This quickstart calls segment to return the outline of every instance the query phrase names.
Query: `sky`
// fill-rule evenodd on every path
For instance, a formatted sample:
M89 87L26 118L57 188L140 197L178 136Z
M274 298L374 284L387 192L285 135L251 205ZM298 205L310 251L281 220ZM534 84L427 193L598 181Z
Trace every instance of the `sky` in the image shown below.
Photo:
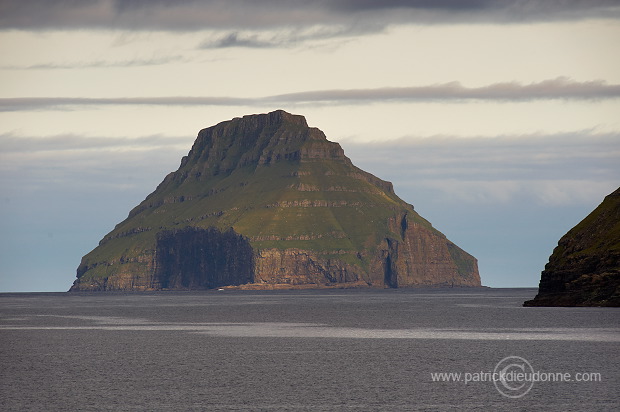
M189 150L199 130L236 117L280 109L305 116L309 124L324 131L329 140L339 142L355 165L393 183L397 194L455 243L477 258L483 285L494 287L537 287L541 273L560 237L581 220L620 184L620 1L578 0L411 0L263 0L181 1L163 0L0 0L0 292L65 291L71 286L80 260L171 172Z

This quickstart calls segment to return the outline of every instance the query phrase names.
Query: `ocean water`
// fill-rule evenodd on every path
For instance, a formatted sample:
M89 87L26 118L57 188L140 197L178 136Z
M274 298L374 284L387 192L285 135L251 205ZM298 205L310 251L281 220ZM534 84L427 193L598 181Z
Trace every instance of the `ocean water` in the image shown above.
M608 308L522 308L521 303L535 295L536 289L445 289L428 289L295 291L228 291L132 293L70 293L0 294L0 411L206 411L231 410L302 411L497 410L620 411L620 309Z

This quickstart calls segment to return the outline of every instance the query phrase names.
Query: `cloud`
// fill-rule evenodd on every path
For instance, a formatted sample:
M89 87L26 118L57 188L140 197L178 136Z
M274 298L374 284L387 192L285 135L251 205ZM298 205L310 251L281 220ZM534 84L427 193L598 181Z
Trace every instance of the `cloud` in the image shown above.
M0 98L0 111L27 111L32 110L67 109L84 106L130 105L183 106L233 106L268 105L272 107L283 104L344 104L409 101L409 102L450 101L455 102L476 100L481 101L509 101L513 102L557 99L568 100L596 100L620 98L620 85L609 84L601 80L579 82L563 77L524 85L516 82L499 83L480 87L466 87L457 82L425 86L409 87L394 87L370 89L329 90L309 91L254 98L211 96L202 97L194 96L102 98L60 97L42 97Z
M117 137L85 136L74 134L66 134L50 136L22 136L10 133L0 135L0 148L3 154L29 153L70 151L74 153L78 151L93 150L97 151L106 150L130 150L134 149L147 150L151 150L189 144L186 138L171 136L156 135L131 138Z
M352 37L366 34L384 32L385 26L372 22L355 21L348 24L317 24L305 26L280 28L272 31L258 30L238 30L226 32L217 31L213 33L199 45L199 49L209 49L243 47L248 48L290 48L309 41Z
M191 31L209 29L227 30L248 28L267 29L324 24L352 25L361 20L377 22L383 25L415 23L420 24L472 22L524 22L556 20L575 20L593 18L619 18L620 8L616 0L574 0L539 2L524 0L508 0L499 2L490 0L393 0L383 1L357 0L264 0L260 1L244 0L152 0L7 0L0 3L0 29L38 30L95 28L100 29L159 30Z
M590 129L568 133L517 135L489 137L453 137L449 136L407 137L390 141L360 143L351 138L340 142L345 152L357 166L394 183L397 191L404 199L415 202L420 192L433 194L425 197L440 202L478 204L502 204L525 199L542 205L579 204L601 196L620 185L620 167L617 161L620 156L620 133L599 134ZM44 191L50 184L88 190L106 185L124 190L128 188L150 189L168 173L176 169L180 160L190 149L194 136L181 137L156 135L133 138L76 135L32 136L0 134L0 176L3 187L30 188ZM135 177L128 182L127 176Z
M123 192L135 190L140 193L151 190L169 172L176 169L182 156L186 155L190 148L194 137L181 137L157 135L134 138L126 138L99 136L85 136L73 134L46 136L23 136L12 134L2 134L0 138L0 185L6 198L17 198L28 195L55 196L55 192L70 193Z
M458 179L432 180L421 180L416 186L414 192L433 193L433 197L442 199L443 203L455 205L498 205L502 206L532 203L539 206L554 207L565 207L592 203L593 199L602 201L603 197L619 187L618 181L609 180L603 181L596 181L576 178L574 179L542 179L530 181L514 180L495 180L491 181Z
M379 2L371 0L342 0L331 2L332 9L348 13L371 12L395 10L399 12L415 11L420 20L426 19L430 22L440 22L444 21L453 22L460 20L497 21L534 21L564 19L581 19L604 16L611 17L609 13L613 11L618 12L618 2L614 0L572 0L562 1L498 0L388 0ZM412 19L416 20L416 16L406 16Z
M260 40L258 35L254 34L245 34L237 32L230 32L214 40L209 41L209 40L204 41L200 46L200 48L208 49L209 48L226 48L237 47L260 48L265 48L277 46L279 44L272 39L268 40Z
M268 98L276 101L280 100L292 102L356 102L402 100L472 100L527 101L545 99L595 99L616 98L620 97L620 85L609 85L601 80L585 82L579 82L563 77L524 85L516 82L498 83L487 86L468 88L457 82L417 87L403 87L368 89L336 90L327 90L285 94Z
M154 66L187 61L185 57L178 55L145 59L136 59L113 61L98 60L67 63L68 62L61 63L37 64L25 66L9 65L4 65L0 66L0 69L11 70L28 70L51 69L66 69L89 68L106 68L121 67L119 68L133 67Z
M185 96L177 97L173 96L171 97L101 98L59 97L31 98L27 97L21 98L0 98L0 111L12 111L54 109L64 108L65 109L70 109L74 107L87 106L133 105L177 106L193 106L197 105L206 106L237 106L250 104L255 102L256 99L227 97L191 97Z
M358 143L350 139L341 142L346 154L361 168L394 183L397 192L414 201L417 193L430 193L426 198L433 199L439 204L445 202L452 204L464 203L485 205L527 201L549 206L579 204L591 201L607 194L620 185L620 167L617 161L620 156L620 133L599 134L589 130L575 132L546 135L539 134L487 137L462 137L436 136L424 138L411 137L385 142Z

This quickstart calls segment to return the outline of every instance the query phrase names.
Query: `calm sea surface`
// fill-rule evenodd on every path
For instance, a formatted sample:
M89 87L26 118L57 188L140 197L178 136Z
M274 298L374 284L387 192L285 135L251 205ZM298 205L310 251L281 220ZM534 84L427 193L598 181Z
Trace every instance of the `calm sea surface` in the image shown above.
M453 289L432 289L293 291L229 291L96 294L80 293L0 294L0 411L70 411L299 410L304 411L503 410L620 411L620 309L608 308L522 308L521 303L535 295L536 289Z

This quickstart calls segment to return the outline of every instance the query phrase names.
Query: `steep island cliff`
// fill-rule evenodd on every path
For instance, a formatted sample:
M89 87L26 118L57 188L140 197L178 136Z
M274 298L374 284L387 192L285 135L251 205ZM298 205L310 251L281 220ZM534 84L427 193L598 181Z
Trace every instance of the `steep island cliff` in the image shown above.
M185 290L235 286L248 289L346 287L394 287L433 285L458 286L481 286L476 259L455 245L395 194L392 185L354 166L338 144L327 140L322 131L308 126L304 117L279 110L266 114L244 116L201 130L188 155L184 157L178 170L169 174L147 198L130 212L128 217L103 238L95 249L83 257L71 291L148 290Z
M603 202L590 214L561 238L542 273L537 296L532 300L524 302L524 306L620 306L620 188L605 198Z

